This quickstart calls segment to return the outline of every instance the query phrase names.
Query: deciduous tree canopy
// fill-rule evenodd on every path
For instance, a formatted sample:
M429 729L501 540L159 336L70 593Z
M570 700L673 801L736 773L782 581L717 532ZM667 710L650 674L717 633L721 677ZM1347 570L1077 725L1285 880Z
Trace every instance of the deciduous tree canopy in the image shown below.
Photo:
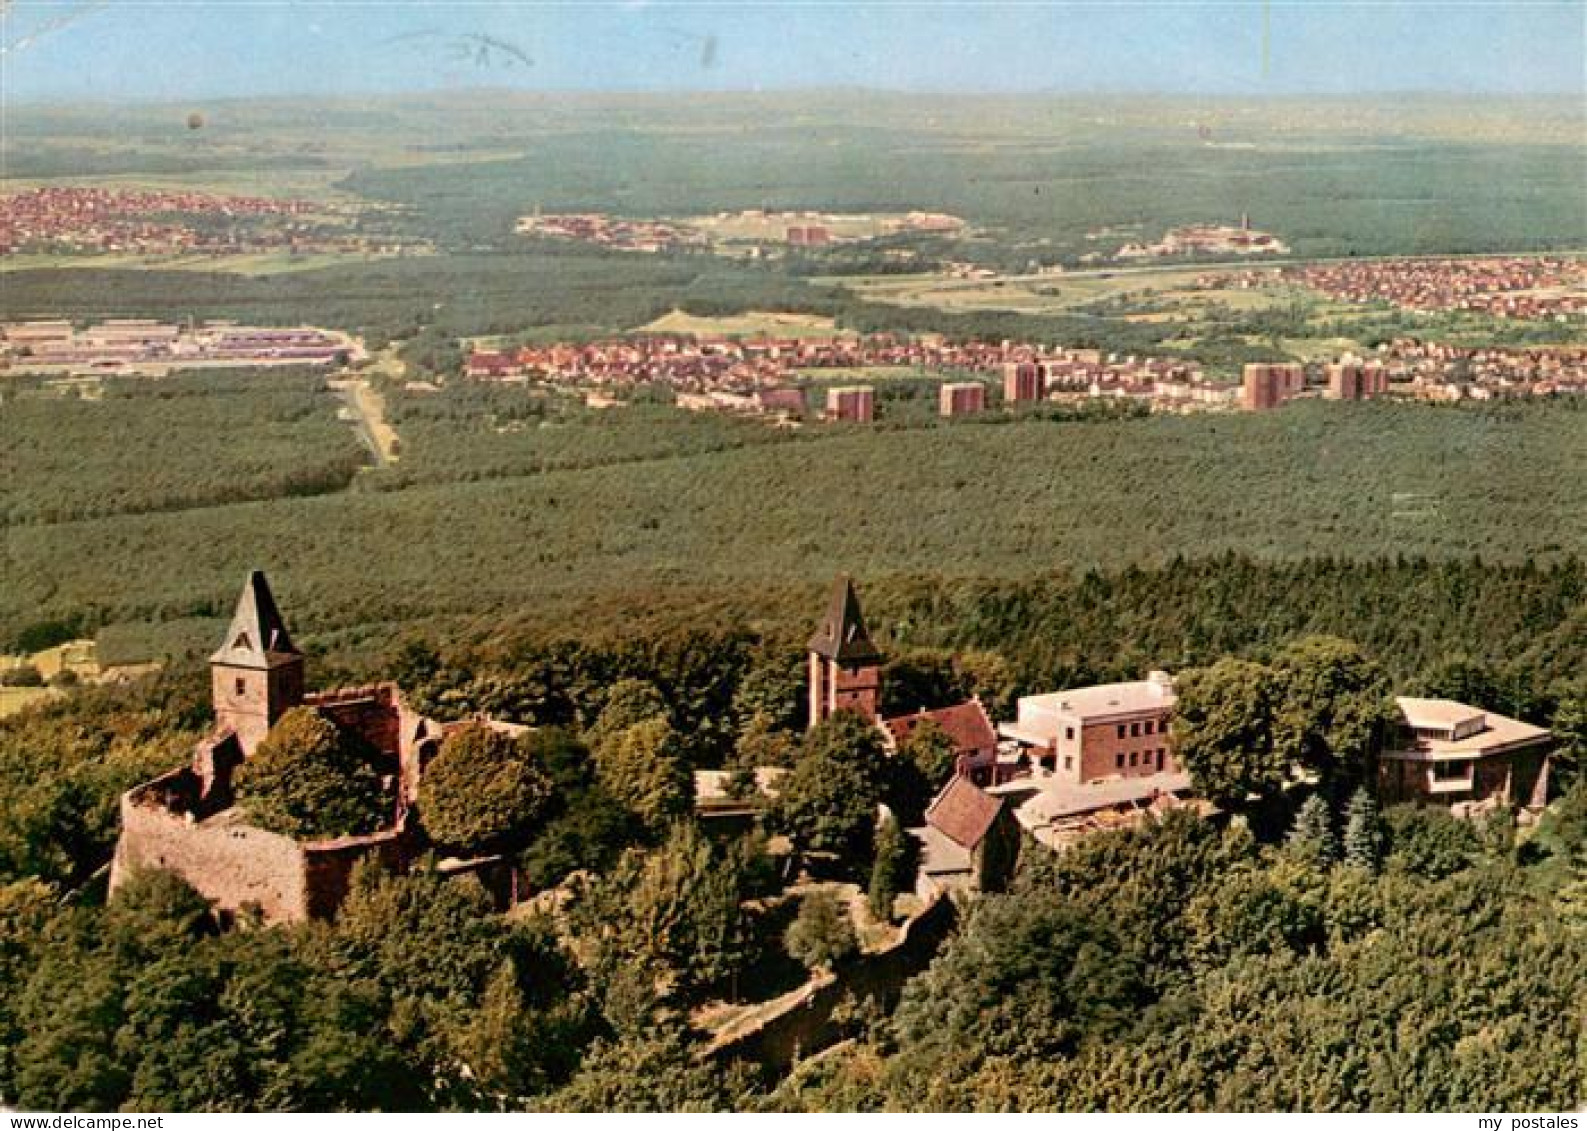
M778 796L767 818L770 826L789 835L802 852L835 856L845 867L863 869L870 861L878 805L887 790L882 742L873 724L851 711L839 711L808 733L800 758L791 773L780 783Z
M552 785L542 770L533 763L527 746L481 722L463 724L446 736L434 758L425 769L420 786L420 810L425 830L436 843L451 849L477 853L519 846L535 831L549 800Z
M297 838L325 838L370 833L391 822L395 799L388 796L374 762L376 754L365 742L309 707L297 707L285 712L234 775L238 802L252 822L264 828Z
M1280 788L1289 776L1290 762L1274 747L1273 722L1281 693L1269 668L1250 661L1226 659L1204 668L1186 670L1177 679L1178 696L1172 723L1175 756L1189 772L1197 792L1217 803L1242 804L1250 794L1269 794Z

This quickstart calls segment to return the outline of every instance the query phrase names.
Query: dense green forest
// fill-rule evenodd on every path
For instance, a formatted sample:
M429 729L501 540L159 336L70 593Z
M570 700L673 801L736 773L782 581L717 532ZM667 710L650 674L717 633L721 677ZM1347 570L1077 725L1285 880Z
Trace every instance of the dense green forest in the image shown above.
M0 724L0 768L9 778L0 860L0 1095L26 1108L84 1110L845 1110L854 1109L1303 1110L1560 1109L1581 1103L1579 988L1587 977L1587 788L1565 794L1536 828L1518 831L1506 813L1473 823L1430 809L1352 807L1348 817L1308 802L1288 833L1176 814L1160 824L1093 836L1059 858L1028 842L1009 894L981 897L926 971L907 984L895 1012L856 1006L840 1024L847 1041L781 1075L749 1064L701 1059L706 1034L688 1021L697 1006L766 987L777 964L843 961L829 901L808 895L788 928L760 837L713 839L682 817L663 778L637 794L626 758L677 759L667 696L634 678L615 682L582 734L544 729L518 755L535 776L527 866L567 892L557 912L498 917L482 889L422 867L402 878L364 869L335 923L218 931L204 901L168 872L137 875L107 908L80 885L114 834L91 799L109 799L147 764L173 757L202 689L167 678L153 685L98 693ZM793 747L797 769L766 821L799 839L868 833L875 800L905 758L883 759L869 726L842 716ZM457 835L469 837L491 811L476 794ZM31 754L36 781L11 802ZM797 795L800 781L844 786Z
M810 1062L772 1096L779 1110L1324 1110L1574 1109L1587 1089L1587 1067L1580 1062L1581 988L1587 981L1587 950L1570 859L1582 846L1584 812L1580 793L1520 852L1507 830L1478 830L1436 812L1390 812L1387 854L1379 868L1307 859L1287 847L1257 847L1248 835L1175 820L1149 831L1096 836L1061 858L1035 857L1009 894L984 899L929 972L911 983L894 1017L836 1054Z
M675 260L587 252L422 256L258 277L182 270L34 269L7 273L3 306L7 317L55 315L81 318L126 315L174 318L232 318L249 322L296 325L307 321L370 335L375 339L408 335L428 326L446 335L506 333L546 324L601 333L643 325L681 303L725 301L731 296L756 297L777 307L812 291L801 282L779 282L774 276L710 259Z
M1230 551L1278 560L1317 554L1553 561L1587 547L1587 510L1575 485L1587 476L1587 412L1564 402L1476 408L1306 403L1268 414L1059 421L998 418L934 427L812 429L793 440L710 450L746 433L738 426L677 412L662 443L646 429L592 416L474 442L481 420L432 413L415 466L361 474L354 491L12 528L7 539L9 585L0 596L0 631L13 639L35 624L79 616L90 627L219 615L247 568L268 568L298 620L325 632L430 617L495 617L535 608L553 617L599 606L622 592L726 592L822 581L841 568L870 579L930 570L948 577L1023 577L1056 569L1113 568ZM210 496L224 487L205 474L184 495ZM443 464L434 455L444 429L456 442ZM368 489L411 477L422 481L391 492ZM111 489L84 479L74 490L93 495ZM32 482L29 494L49 495L49 484ZM573 468L532 472L567 460Z
M1005 146L965 147L957 137L935 138L912 124L907 130L860 126L821 127L767 125L724 146L722 137L612 129L539 138L520 160L475 162L462 182L444 166L358 171L342 184L354 193L406 205L458 245L500 240L529 201L551 211L597 210L637 216L701 214L723 209L818 209L848 213L938 209L999 230L998 244L964 247L969 257L1019 263L1022 255L1085 251L1085 232L1111 224L1144 223L1161 229L1248 213L1264 228L1282 233L1298 254L1309 256L1517 250L1550 245L1580 220L1567 196L1580 177L1569 146L1511 147L1412 142L1285 148L1211 148L1190 136L1087 137L1079 144L1043 146L1038 136Z
M188 509L243 501L325 493L345 489L366 457L349 428L336 419L336 400L320 373L282 370L230 370L179 375L163 381L109 378L97 398L11 388L3 412L8 443L0 457L0 520L7 524L55 523L107 515Z
M434 392L394 392L387 396L387 417L401 438L400 462L386 474L371 478L371 485L390 491L418 484L516 478L553 470L587 468L677 458L787 440L789 436L762 423L716 413L684 414L663 403L640 402L618 411L589 410L565 395L533 395L522 388L478 383L458 383Z
M1578 558L1550 567L1452 562L1312 559L1280 565L1229 555L1140 568L1004 582L916 577L865 580L863 586L869 626L890 655L883 709L898 713L979 693L995 714L1008 714L1015 696L1086 683L1137 678L1153 666L1177 670L1228 655L1265 659L1290 640L1316 634L1352 639L1378 659L1396 688L1448 693L1544 723L1555 719L1560 702L1576 695L1587 644L1587 573ZM336 651L331 662L380 669L394 658L407 686L440 714L483 711L524 722L562 726L591 718L612 681L637 677L662 689L677 723L710 751L708 739L744 713L733 706L739 684L778 690L783 722L798 725L801 650L821 603L821 587L804 586L698 598L640 593L590 613L573 632L565 622L526 609L515 618L491 618L427 641L417 627L360 658Z
M883 1109L1324 1110L1567 1109L1582 1101L1577 993L1587 970L1579 919L1569 919L1563 854L1583 837L1580 800L1518 859L1508 841L1397 814L1383 871L1302 863L1239 835L1176 821L1146 834L1105 834L1056 866L1035 862L1010 895L986 899L930 972L909 989L896 1017L857 1021L857 1041L781 1084L695 1062L687 1031L627 985L603 985L543 928L494 920L464 887L422 877L368 881L333 927L213 935L192 895L151 879L106 912L57 909L36 885L4 888L7 989L3 1019L20 1038L7 1051L3 1077L27 1106L92 1110L546 1108L565 1110Z

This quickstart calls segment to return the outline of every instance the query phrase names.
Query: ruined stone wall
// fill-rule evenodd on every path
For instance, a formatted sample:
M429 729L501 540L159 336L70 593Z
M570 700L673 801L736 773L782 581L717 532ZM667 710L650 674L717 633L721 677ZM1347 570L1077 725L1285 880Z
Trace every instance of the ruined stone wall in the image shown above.
M309 912L302 848L289 838L227 819L227 814L202 822L140 800L136 789L123 796L121 803L122 831L115 854L111 880L112 895L136 869L163 869L177 874L224 911L234 912L249 904L257 904L270 922L302 920Z
M373 857L385 871L404 873L417 852L404 828L388 832L303 845L304 884L306 913L312 917L326 919L334 917L350 890L353 871L362 860Z
M762 1017L753 1025L714 1042L702 1055L715 1059L730 1058L752 1060L776 1071L785 1071L800 1059L841 1038L841 1025L833 1018L838 1006L849 1000L875 1002L889 1012L896 1004L905 982L928 965L956 923L956 909L951 898L941 897L905 925L902 940L885 951L856 957L829 975L818 976L800 990L787 996L784 1006Z
M400 721L394 686L387 684L310 694L305 701L340 726L361 735L379 750L395 758L401 749Z
M387 871L404 872L420 850L415 837L404 827L368 836L305 843L246 824L234 808L201 821L163 805L173 774L128 792L121 800L122 831L113 861L110 887L112 896L135 870L160 869L176 873L224 912L236 912L250 904L257 905L268 923L333 917L349 891L353 871L361 860L373 856Z
M399 782L399 811L416 802L422 769L421 758L423 742L415 741L425 720L408 706L394 683L380 684L316 693L307 697L306 702L338 725L361 735L377 749L395 761L391 768Z

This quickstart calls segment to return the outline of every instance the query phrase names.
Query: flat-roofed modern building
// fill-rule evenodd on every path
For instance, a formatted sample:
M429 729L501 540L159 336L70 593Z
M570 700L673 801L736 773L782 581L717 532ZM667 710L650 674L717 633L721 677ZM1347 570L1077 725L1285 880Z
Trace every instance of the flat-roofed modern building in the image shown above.
M867 423L874 421L874 389L869 386L832 387L827 391L826 406L826 416L828 420Z
M1143 680L1084 687L1020 698L1015 721L1001 724L1000 735L1023 746L1035 774L1050 774L1063 782L1081 784L1113 778L1145 777L1179 772L1168 731L1168 722L1176 697L1170 675L1156 670Z
M1529 809L1540 809L1547 801L1549 758L1554 738L1548 730L1486 710L1445 699L1398 697L1401 727L1380 761L1379 792L1383 801L1430 801L1461 809L1477 805L1513 805Z
M1010 404L1033 402L1045 399L1047 391L1046 373L1042 365L1034 361L1006 362L1003 367L1003 397L1005 403Z
M986 387L979 382L953 382L943 384L939 391L939 414L944 417L952 417L975 414L984 411L986 404Z

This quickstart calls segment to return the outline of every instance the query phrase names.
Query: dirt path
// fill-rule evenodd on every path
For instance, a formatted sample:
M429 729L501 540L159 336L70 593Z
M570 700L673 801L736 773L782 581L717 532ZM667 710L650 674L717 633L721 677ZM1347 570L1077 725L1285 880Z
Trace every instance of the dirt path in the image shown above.
M328 382L331 387L337 389L345 405L342 416L353 424L360 439L373 455L376 467L385 467L397 461L400 444L398 435L386 420L384 414L384 398L364 379L345 379Z

